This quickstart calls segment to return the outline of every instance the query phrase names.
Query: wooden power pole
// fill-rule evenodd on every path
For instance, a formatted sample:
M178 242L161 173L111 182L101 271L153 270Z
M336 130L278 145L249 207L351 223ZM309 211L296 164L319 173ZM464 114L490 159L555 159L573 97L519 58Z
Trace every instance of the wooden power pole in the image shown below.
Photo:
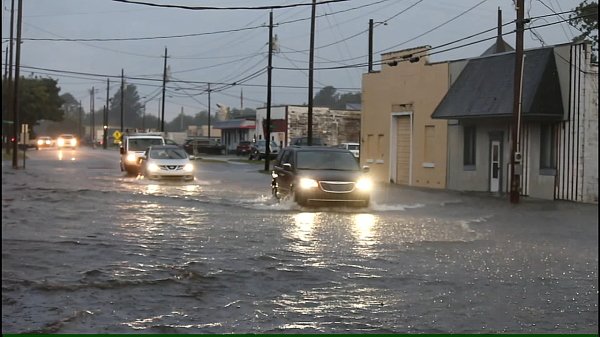
M520 193L520 177L522 169L522 155L519 149L519 140L521 105L523 67L524 49L523 51L524 21L524 0L516 0L517 7L515 55L514 84L513 82L514 92L512 131L511 167L510 172L511 177L510 194L510 203L519 203Z

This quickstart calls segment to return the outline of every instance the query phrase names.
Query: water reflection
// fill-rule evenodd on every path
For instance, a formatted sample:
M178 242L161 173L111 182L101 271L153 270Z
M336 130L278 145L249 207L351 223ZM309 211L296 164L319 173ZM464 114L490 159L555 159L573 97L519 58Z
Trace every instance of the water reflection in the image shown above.
M146 193L149 194L154 194L160 191L160 185L156 184L150 184L146 186Z
M69 160L74 161L76 160L75 151L76 150L67 151L60 149L57 152L57 156L59 161L65 160Z
M358 244L357 250L361 253L367 255L372 255L373 252L370 247L377 243L377 240L374 236L374 229L376 222L376 217L371 214L357 214L353 216L353 223L352 232Z
M313 239L313 233L315 225L316 213L304 212L295 215L294 218L295 222L295 226L293 235L297 238L302 241L308 241Z

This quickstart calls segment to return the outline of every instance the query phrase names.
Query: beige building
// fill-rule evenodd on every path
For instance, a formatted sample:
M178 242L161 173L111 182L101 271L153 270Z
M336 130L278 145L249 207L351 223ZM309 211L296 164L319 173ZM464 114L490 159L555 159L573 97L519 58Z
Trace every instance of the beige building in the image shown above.
M428 54L429 46L415 48L383 54L381 71L363 74L362 87L361 149L360 156L361 165L370 166L372 176L376 181L434 188L446 188L447 150L447 120L431 120L431 115L448 90L449 84L449 70L448 63L428 63Z

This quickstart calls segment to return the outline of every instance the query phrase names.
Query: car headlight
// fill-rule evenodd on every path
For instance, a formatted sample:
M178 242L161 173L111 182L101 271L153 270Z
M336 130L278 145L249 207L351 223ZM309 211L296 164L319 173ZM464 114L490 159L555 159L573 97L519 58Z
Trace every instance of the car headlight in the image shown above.
M360 178L356 183L355 185L357 189L363 191L367 192L372 190L373 186L373 185L372 181L368 178Z
M51 141L50 140L46 140L46 144L49 145L51 145Z
M64 139L60 138L58 138L57 141L58 146L64 146Z
M318 187L318 184L316 180L308 178L301 178L299 184L300 188L303 189L309 189Z
M128 154L127 157L127 161L130 162L136 162L136 158L135 154L131 153L132 154Z
M195 169L194 168L193 164L189 163L187 164L183 167L183 170L186 172L191 172Z
M76 139L72 139L70 143L71 143L71 146L76 146L77 144L77 140Z
M160 167L158 165L154 164L150 164L147 166L147 170L150 172L156 172L160 170Z
M43 145L44 141L42 140L38 140L37 143L39 145Z

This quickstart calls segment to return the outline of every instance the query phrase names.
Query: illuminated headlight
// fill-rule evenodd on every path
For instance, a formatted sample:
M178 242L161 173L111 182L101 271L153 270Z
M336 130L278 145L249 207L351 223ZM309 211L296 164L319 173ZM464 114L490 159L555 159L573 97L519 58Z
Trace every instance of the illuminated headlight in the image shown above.
M44 141L40 139L40 140L37 141L38 146L39 145L43 145L44 143Z
M51 145L51 141L50 140L46 140L46 144L49 145Z
M77 144L77 140L75 139L71 139L70 144L72 146L76 146Z
M195 169L194 168L193 164L189 163L187 164L183 167L183 170L186 172L191 172Z
M371 180L367 178L360 178L356 183L355 185L357 189L363 191L368 192L366 191L371 191L373 187L373 184Z
M150 164L147 166L147 170L150 172L158 172L160 169L158 165L154 164Z
M308 178L301 178L299 184L301 189L309 189L318 187L318 184L316 180Z
M127 157L127 161L130 162L136 162L136 158L135 154L131 153L132 154L128 154Z
M57 145L60 146L64 146L65 143L64 140L65 139L59 138L57 140Z

